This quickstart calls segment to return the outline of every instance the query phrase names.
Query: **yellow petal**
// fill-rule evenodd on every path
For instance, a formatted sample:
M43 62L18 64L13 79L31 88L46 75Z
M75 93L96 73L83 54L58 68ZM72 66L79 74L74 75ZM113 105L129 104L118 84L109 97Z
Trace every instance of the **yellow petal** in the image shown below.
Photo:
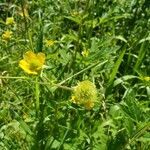
M31 51L27 51L24 55L23 57L26 62L30 63L34 60L36 59L36 54Z
M38 53L37 56L37 58L41 64L43 67L43 65L45 61L45 54L43 53Z
M54 45L55 41L51 40L45 40L45 44L47 48L48 47Z
M26 73L31 74L37 75L37 72L35 71L30 70L30 67L29 62L28 64L25 60L21 60L19 63L19 65Z
M14 18L12 17L8 17L6 20L6 25L12 24L16 23L14 21Z

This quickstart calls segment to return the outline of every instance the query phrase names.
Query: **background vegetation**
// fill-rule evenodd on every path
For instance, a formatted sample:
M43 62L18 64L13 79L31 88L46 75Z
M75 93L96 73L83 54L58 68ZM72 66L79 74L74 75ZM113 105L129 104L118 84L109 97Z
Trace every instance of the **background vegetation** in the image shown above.
M0 7L0 33L1 37L0 44L0 149L5 150L28 150L32 149L51 150L134 150L150 150L150 48L149 44L150 38L150 4L149 0L36 0L17 0L1 0ZM71 98L72 92L68 89L85 80L89 80L95 84L98 92L97 104L90 110L70 102ZM46 67L43 71L42 76L37 79L37 76L27 74L17 65L27 50L31 50L36 53L41 52L45 53L46 57ZM6 19L13 16L14 20L13 24L7 24ZM4 38L5 31L11 31L11 36ZM35 109L35 103L39 100L39 109ZM59 83L60 87L52 86ZM47 44L46 40L50 40Z

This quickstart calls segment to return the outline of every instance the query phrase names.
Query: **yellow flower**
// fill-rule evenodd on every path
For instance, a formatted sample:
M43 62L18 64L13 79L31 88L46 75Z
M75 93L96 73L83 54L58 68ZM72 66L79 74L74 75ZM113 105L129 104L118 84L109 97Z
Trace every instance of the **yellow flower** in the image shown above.
M76 17L82 16L80 15L84 12L80 11L73 10L71 13L71 16Z
M2 40L7 41L11 38L12 34L12 31L6 30L8 31L5 31L2 35Z
M22 12L22 9L19 13L20 16L22 17L29 18L29 16L28 12L26 8L24 8Z
M88 57L89 53L89 51L85 49L85 50L81 52L83 53L81 53L83 57Z
M6 20L6 25L14 24L15 22L13 17L8 17Z
M73 16L78 16L79 14L80 13L76 11L72 11L71 14Z
M150 86L150 77L148 76L144 76L139 78L142 80L145 85L146 86Z
M50 47L50 46L54 45L55 41L51 40L46 40L44 41L46 46L46 47Z
M146 76L148 77L143 77L143 80L147 82L150 81L150 77Z
M24 55L23 58L19 63L19 65L26 73L36 75L41 71L45 62L45 55L44 53L40 53L36 54L31 51L27 51Z
M95 85L91 82L87 80L83 81L79 83L78 84L75 88L74 86L74 89L72 97L72 102L77 104L82 105L86 108L89 109L93 108L95 103L97 99L97 91Z

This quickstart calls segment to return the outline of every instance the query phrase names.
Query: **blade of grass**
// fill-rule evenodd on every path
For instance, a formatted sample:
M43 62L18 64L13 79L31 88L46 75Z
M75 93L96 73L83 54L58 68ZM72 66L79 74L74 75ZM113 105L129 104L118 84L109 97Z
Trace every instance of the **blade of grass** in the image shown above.
M42 14L39 10L39 26L40 24L39 30L37 44L36 51L38 52L42 52L43 44L43 25L42 18Z
M146 43L148 42L143 42L141 45L138 55L138 58L134 67L134 74L136 70L139 70L137 69L141 66L140 65L142 62L146 53L147 49L148 48L146 48L148 44Z
M107 97L108 95L111 91L113 86L113 82L117 73L123 58L126 51L126 47L123 47L123 50L121 52L119 57L114 65L112 72L110 75L110 78L107 85L106 93L105 93Z

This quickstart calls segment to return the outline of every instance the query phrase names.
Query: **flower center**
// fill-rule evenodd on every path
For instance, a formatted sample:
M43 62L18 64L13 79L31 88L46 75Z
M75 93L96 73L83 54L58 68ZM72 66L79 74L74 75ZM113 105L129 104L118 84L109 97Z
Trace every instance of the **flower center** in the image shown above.
M34 71L39 70L37 69L41 66L39 66L39 62L35 60L31 62L30 65L30 70Z

